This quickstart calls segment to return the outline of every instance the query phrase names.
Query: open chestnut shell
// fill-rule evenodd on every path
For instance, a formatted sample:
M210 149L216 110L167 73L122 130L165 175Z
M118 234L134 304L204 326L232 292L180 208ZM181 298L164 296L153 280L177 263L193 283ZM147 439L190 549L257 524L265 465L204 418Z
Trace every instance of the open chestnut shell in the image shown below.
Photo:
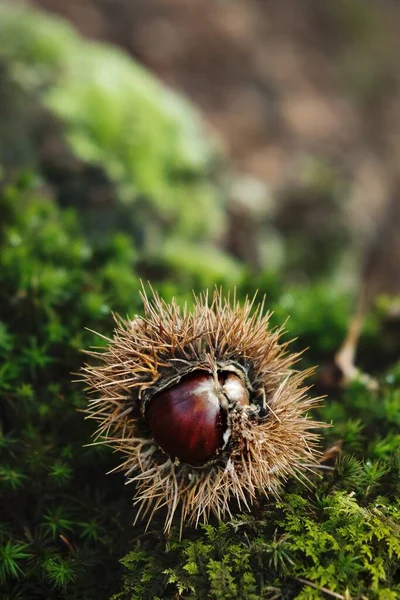
M269 313L263 313L263 303L258 306L248 297L241 306L234 294L224 297L218 289L211 296L206 293L196 298L192 310L175 302L165 303L155 292L150 299L143 291L144 315L128 321L117 319L115 332L106 350L96 354L103 364L84 366L84 380L94 396L89 400L88 417L98 421L97 440L110 445L121 452L124 458L119 468L127 473L127 482L135 484L136 519L146 517L151 521L156 511L165 507L165 531L170 529L176 514L182 523L207 522L211 512L220 518L231 514L231 500L241 507L249 508L259 494L277 495L283 482L291 475L296 477L316 464L318 435L311 430L324 425L310 419L309 412L320 401L309 396L303 382L311 370L301 372L294 367L301 355L288 353L286 342L280 342L282 330L269 328Z

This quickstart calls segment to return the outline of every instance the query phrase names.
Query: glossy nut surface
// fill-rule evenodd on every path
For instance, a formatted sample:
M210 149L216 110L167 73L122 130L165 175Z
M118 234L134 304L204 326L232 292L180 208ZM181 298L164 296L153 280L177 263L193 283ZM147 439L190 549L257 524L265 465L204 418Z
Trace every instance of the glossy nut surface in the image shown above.
M149 403L146 414L147 421L152 431L154 439L163 450L172 457L178 457L181 461L196 465L201 465L215 456L222 449L224 442L224 432L226 428L226 414L220 406L219 393L215 386L215 382L210 373L196 372L185 377L176 385L163 391L155 396Z

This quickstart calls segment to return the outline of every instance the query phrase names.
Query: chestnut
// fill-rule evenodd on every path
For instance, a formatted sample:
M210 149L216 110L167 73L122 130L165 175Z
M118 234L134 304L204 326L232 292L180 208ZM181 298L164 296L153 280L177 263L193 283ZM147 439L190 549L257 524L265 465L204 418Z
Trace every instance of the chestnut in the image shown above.
M309 418L310 409L319 403L318 398L309 397L303 382L311 370L301 371L294 368L300 355L287 352L287 343L280 341L282 330L269 328L269 313L263 312L263 306L248 298L240 305L234 292L224 297L219 289L211 295L205 293L196 298L192 310L173 299L169 304L155 293L149 298L143 290L144 316L125 321L118 318L113 338L108 340L108 347L97 355L103 364L85 365L83 378L94 397L89 400L88 417L98 421L97 443L107 443L125 456L119 468L126 472L127 482L135 484L136 520L147 516L149 523L157 510L165 508L165 531L171 528L175 515L179 515L181 524L207 522L211 512L219 518L231 515L231 499L238 506L248 508L261 494L278 495L280 487L290 475L296 477L318 464L319 456L317 449L318 436L313 429L325 426Z
M223 436L226 425L226 414L221 407L213 378L210 374L195 373L185 377L176 385L157 394L150 402L147 408L146 419L152 431L153 437L157 444L168 454L190 464L199 465L204 463L215 456L221 449L224 443Z
M228 414L227 410L230 403L247 402L247 392L243 382L236 374L221 372L215 378L211 373L198 371L185 376L175 385L162 391L153 397L147 406L146 419L151 429L154 440L167 454L184 462L199 466L209 461L219 454L226 443L229 436L228 425Z

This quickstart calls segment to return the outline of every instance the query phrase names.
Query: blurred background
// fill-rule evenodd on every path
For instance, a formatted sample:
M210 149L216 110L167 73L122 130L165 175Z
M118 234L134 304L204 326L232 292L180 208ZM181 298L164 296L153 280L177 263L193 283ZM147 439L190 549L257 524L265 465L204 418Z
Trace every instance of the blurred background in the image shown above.
M273 279L290 286L327 285L335 291L349 295L348 320L362 290L370 306L379 294L398 292L400 203L398 196L400 136L399 46L400 4L389 0L378 3L353 0L347 2L240 0L36 0L6 3L0 4L0 160L3 182L8 183L29 172L43 193L63 208L74 207L88 237L97 242L113 231L127 236L134 249L134 276L169 283L181 292L217 284L247 286L273 295ZM285 301L289 313L294 300L289 294Z

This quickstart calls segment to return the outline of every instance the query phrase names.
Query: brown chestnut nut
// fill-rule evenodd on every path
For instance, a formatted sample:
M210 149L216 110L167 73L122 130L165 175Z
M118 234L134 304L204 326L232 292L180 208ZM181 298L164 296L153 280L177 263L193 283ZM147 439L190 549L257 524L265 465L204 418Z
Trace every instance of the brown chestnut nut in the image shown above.
M220 373L217 381L210 373L198 371L184 377L175 385L166 389L154 396L147 407L146 418L156 442L168 455L193 465L201 465L215 457L221 450L229 437L227 421L228 417L227 410L229 403L235 402L247 403L247 391L241 379L233 373Z
M223 436L226 425L226 415L220 405L213 377L206 373L194 373L184 378L176 385L157 394L150 402L147 409L146 417L155 441L166 453L185 462L197 465L206 462L219 452L224 444Z

